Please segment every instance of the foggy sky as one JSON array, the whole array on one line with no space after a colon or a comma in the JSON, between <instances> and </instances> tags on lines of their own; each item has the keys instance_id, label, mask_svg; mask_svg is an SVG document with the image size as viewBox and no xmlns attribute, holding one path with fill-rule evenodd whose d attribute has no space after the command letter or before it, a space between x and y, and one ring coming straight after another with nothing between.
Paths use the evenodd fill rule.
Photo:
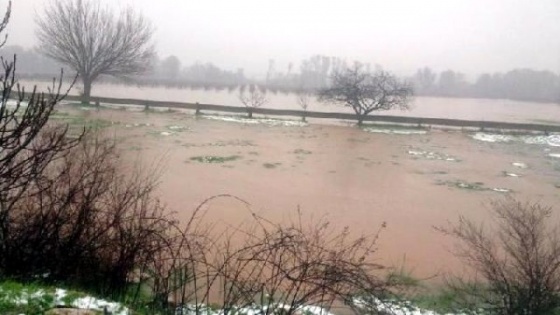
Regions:
<instances>
[{"instance_id":1,"label":"foggy sky","mask_svg":"<svg viewBox=\"0 0 560 315\"><path fill-rule=\"evenodd\" d=\"M504 71L523 67L560 72L560 0L335 0L281 0L102 0L115 8L132 5L150 19L156 27L155 42L159 56L176 55L186 65L196 61L211 62L221 67L232 70L242 66L249 75L262 75L267 69L269 59L275 59L277 70L284 71L290 61L297 67L299 61L314 54L321 54L377 64L401 74L412 74L418 67L428 66L438 71L453 69L472 75L482 72ZM14 0L12 21L9 26L9 45L32 47L36 44L34 33L34 16L48 0ZM0 6L5 7L7 0L0 0Z\"/></svg>"}]
</instances>

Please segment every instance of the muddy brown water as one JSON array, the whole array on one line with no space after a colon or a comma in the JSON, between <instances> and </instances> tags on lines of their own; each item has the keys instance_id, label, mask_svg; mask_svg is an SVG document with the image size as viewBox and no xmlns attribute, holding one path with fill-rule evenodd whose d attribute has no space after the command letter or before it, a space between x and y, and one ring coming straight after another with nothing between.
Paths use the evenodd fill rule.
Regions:
<instances>
[{"instance_id":1,"label":"muddy brown water","mask_svg":"<svg viewBox=\"0 0 560 315\"><path fill-rule=\"evenodd\" d=\"M309 221L325 217L339 227L348 226L357 234L375 232L384 221L388 224L379 241L378 262L387 265L399 265L403 263L419 277L426 277L447 271L459 271L464 269L450 253L452 242L433 229L463 215L487 223L489 219L489 201L503 197L502 193L489 190L480 191L459 188L453 184L459 181L476 183L486 188L506 188L512 190L516 197L555 206L560 199L560 159L549 157L550 153L560 153L560 148L516 143L491 143L476 141L469 134L437 130L423 135L394 135L369 133L354 127L315 124L302 127L251 125L198 118L179 112L149 113L104 109L100 111L86 111L67 106L60 109L92 119L103 119L114 123L105 132L119 140L119 145L131 163L139 159L148 166L160 160L164 165L159 192L162 199L181 220L187 220L195 208L208 197L220 194L231 194L246 200L255 212L276 222L293 219L299 208ZM231 227L251 217L244 204L233 199L223 198L211 202L207 207L209 220ZM192 158L205 156L236 157L222 163L202 163ZM427 151L461 161L447 161L414 154L418 151ZM526 163L529 168L521 169L513 166L514 161ZM505 172L522 174L519 178L503 176Z\"/></svg>"}]
</instances>

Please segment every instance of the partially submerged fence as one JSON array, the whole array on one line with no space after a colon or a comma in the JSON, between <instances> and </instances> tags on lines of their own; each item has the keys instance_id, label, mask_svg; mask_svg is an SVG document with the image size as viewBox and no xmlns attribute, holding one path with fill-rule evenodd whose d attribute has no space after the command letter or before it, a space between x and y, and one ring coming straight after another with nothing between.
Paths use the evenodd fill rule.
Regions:
<instances>
[{"instance_id":1,"label":"partially submerged fence","mask_svg":"<svg viewBox=\"0 0 560 315\"><path fill-rule=\"evenodd\" d=\"M147 108L172 108L193 110L197 113L201 113L204 111L234 113L250 113L269 116L278 116L301 117L321 119L346 120L356 120L356 115L351 113L324 112L283 109L259 108L248 108L244 107L195 103L162 101L97 97L92 97L92 101L97 104L132 105L143 106ZM403 124L422 126L441 126L457 128L475 128L481 130L487 129L537 131L545 133L560 132L560 125L543 124L535 123L520 123L489 121L481 121L439 118L413 117L385 115L378 115L374 114L364 118L364 121L371 122ZM81 101L81 97L69 95L65 100L74 101Z\"/></svg>"}]
</instances>

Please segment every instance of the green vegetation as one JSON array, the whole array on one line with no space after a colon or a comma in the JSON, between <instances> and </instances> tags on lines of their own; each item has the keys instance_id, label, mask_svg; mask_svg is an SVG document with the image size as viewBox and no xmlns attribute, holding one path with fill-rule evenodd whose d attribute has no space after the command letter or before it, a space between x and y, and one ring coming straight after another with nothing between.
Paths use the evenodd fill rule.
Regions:
<instances>
[{"instance_id":1,"label":"green vegetation","mask_svg":"<svg viewBox=\"0 0 560 315\"><path fill-rule=\"evenodd\" d=\"M471 190L487 190L483 185L485 184L481 182L468 182L459 180L457 181L451 182L447 182L448 185L453 186L457 188Z\"/></svg>"},{"instance_id":2,"label":"green vegetation","mask_svg":"<svg viewBox=\"0 0 560 315\"><path fill-rule=\"evenodd\" d=\"M88 115L70 115L69 113L61 112L56 112L55 114L50 116L49 119L66 124L68 124L70 130L73 131L79 130L83 128L95 130L98 130L106 128L118 123L111 121L103 119L95 118L89 118Z\"/></svg>"},{"instance_id":3,"label":"green vegetation","mask_svg":"<svg viewBox=\"0 0 560 315\"><path fill-rule=\"evenodd\" d=\"M252 141L248 140L230 140L226 141L220 141L208 143L186 143L181 145L188 148L197 147L224 147L229 146L246 147L257 146ZM248 153L253 155L253 152Z\"/></svg>"},{"instance_id":4,"label":"green vegetation","mask_svg":"<svg viewBox=\"0 0 560 315\"><path fill-rule=\"evenodd\" d=\"M242 157L238 155L232 155L230 156L199 156L191 157L190 160L195 161L202 163L216 164L234 161L241 159Z\"/></svg>"},{"instance_id":5,"label":"green vegetation","mask_svg":"<svg viewBox=\"0 0 560 315\"><path fill-rule=\"evenodd\" d=\"M263 166L264 167L268 169L273 169L278 167L281 166L281 163L264 163Z\"/></svg>"},{"instance_id":6,"label":"green vegetation","mask_svg":"<svg viewBox=\"0 0 560 315\"><path fill-rule=\"evenodd\" d=\"M76 300L89 296L81 292L70 290L58 290L51 286L42 285L38 283L30 283L24 284L13 281L4 281L0 283L0 314L42 314L58 305L72 306Z\"/></svg>"},{"instance_id":7,"label":"green vegetation","mask_svg":"<svg viewBox=\"0 0 560 315\"><path fill-rule=\"evenodd\" d=\"M297 149L292 153L296 154L300 154L307 155L312 154L312 151L307 150L303 149Z\"/></svg>"}]
</instances>

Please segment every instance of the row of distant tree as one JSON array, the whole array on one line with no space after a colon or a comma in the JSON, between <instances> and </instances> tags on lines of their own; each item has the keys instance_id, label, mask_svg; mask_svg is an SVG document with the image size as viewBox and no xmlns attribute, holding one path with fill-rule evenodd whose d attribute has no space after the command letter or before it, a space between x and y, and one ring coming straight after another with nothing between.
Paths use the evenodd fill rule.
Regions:
<instances>
[{"instance_id":1,"label":"row of distant tree","mask_svg":"<svg viewBox=\"0 0 560 315\"><path fill-rule=\"evenodd\" d=\"M424 68L418 70L411 80L415 88L416 95L459 97L488 98L494 98L509 99L527 101L550 102L556 102L560 101L560 76L550 71L538 71L530 69L516 69L503 73L484 73L478 76L474 82L467 81L464 74L450 70L444 71L438 74L429 68Z\"/></svg>"},{"instance_id":2,"label":"row of distant tree","mask_svg":"<svg viewBox=\"0 0 560 315\"><path fill-rule=\"evenodd\" d=\"M297 68L292 62L283 70L277 70L275 61L271 59L265 77L258 80L248 78L242 68L232 71L222 69L212 63L195 63L184 67L176 55L161 59L156 57L153 61L152 71L134 79L135 84L160 85L186 87L221 88L233 88L250 83L261 84L272 90L290 92L302 90L318 90L326 87L330 84L334 71L349 67L344 59L319 55L316 55L302 61ZM505 73L483 73L473 81L469 81L463 73L449 70L438 73L426 66L407 79L413 84L415 94L421 96L465 97L476 98L494 98L543 102L560 102L560 75L549 71L538 71L530 69L515 69ZM29 77L38 79L51 77L59 72L62 65L33 50L25 49L19 46L7 46L2 49L0 55L7 58L17 54L18 60L18 71L22 77ZM365 64L366 70L373 70L380 67Z\"/></svg>"}]
</instances>

